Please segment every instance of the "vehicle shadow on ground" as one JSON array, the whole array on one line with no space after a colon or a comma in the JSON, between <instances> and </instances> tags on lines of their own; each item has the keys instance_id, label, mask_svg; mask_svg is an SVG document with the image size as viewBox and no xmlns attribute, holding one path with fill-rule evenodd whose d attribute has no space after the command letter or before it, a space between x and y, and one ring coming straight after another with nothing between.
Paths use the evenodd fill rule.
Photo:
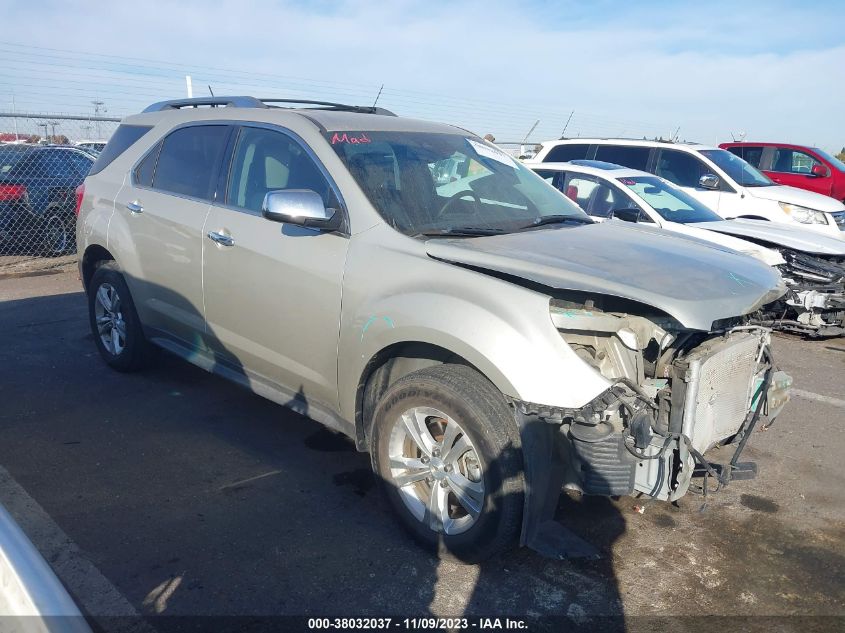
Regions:
<instances>
[{"instance_id":1,"label":"vehicle shadow on ground","mask_svg":"<svg viewBox=\"0 0 845 633\"><path fill-rule=\"evenodd\" d=\"M10 439L0 458L28 490L45 490L38 500L140 612L152 617L158 630L181 630L195 616L237 616L239 620L214 622L215 630L240 630L244 620L279 628L272 616L357 617L361 616L526 617L551 630L623 630L622 606L611 549L625 531L625 519L613 504L603 499L561 497L555 518L601 549L601 560L550 560L524 548L473 566L425 553L399 527L364 454L357 453L350 439L165 353L154 366L137 375L112 372L98 357L88 325L84 295L76 293L4 302L0 327L16 333L15 345L0 350L0 362L17 370L0 390L9 390L3 434ZM310 406L301 388L294 398L300 408ZM42 381L62 386L45 397ZM156 590L164 585L174 588L163 602ZM80 516L79 506L97 509ZM47 415L30 415L46 407Z\"/></svg>"}]
</instances>

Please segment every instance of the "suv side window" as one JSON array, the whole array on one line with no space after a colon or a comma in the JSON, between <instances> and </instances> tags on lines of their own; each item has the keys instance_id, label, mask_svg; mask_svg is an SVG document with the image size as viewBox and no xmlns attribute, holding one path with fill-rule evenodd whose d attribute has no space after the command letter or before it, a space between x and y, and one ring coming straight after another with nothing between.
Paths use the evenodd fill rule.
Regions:
<instances>
[{"instance_id":1,"label":"suv side window","mask_svg":"<svg viewBox=\"0 0 845 633\"><path fill-rule=\"evenodd\" d=\"M756 168L761 168L761 160L764 148L761 146L742 145L740 146L733 146L728 148L728 151L743 159Z\"/></svg>"},{"instance_id":2,"label":"suv side window","mask_svg":"<svg viewBox=\"0 0 845 633\"><path fill-rule=\"evenodd\" d=\"M587 156L589 144L564 144L552 148L542 162L567 162L572 160L585 159Z\"/></svg>"},{"instance_id":3,"label":"suv side window","mask_svg":"<svg viewBox=\"0 0 845 633\"><path fill-rule=\"evenodd\" d=\"M692 154L676 150L662 149L655 170L655 174L679 186L686 187L698 187L698 183L701 176L712 171L708 169L707 165Z\"/></svg>"},{"instance_id":4,"label":"suv side window","mask_svg":"<svg viewBox=\"0 0 845 633\"><path fill-rule=\"evenodd\" d=\"M166 137L163 142L152 184L153 188L166 192L208 200L214 197L217 172L228 137L229 127L224 125L200 125L177 129Z\"/></svg>"},{"instance_id":5,"label":"suv side window","mask_svg":"<svg viewBox=\"0 0 845 633\"><path fill-rule=\"evenodd\" d=\"M315 191L321 196L326 207L338 207L329 183L316 164L297 141L281 132L260 128L243 127L241 131L235 149L227 189L226 204L259 213L265 196L269 191L289 189L303 189Z\"/></svg>"},{"instance_id":6,"label":"suv side window","mask_svg":"<svg viewBox=\"0 0 845 633\"><path fill-rule=\"evenodd\" d=\"M805 174L810 174L813 166L821 163L817 160L807 153L789 148L775 148L771 171L786 173Z\"/></svg>"},{"instance_id":7,"label":"suv side window","mask_svg":"<svg viewBox=\"0 0 845 633\"><path fill-rule=\"evenodd\" d=\"M643 147L599 144L597 148L595 159L624 166L634 169L645 171L647 168L649 156L651 150L647 147Z\"/></svg>"}]
</instances>

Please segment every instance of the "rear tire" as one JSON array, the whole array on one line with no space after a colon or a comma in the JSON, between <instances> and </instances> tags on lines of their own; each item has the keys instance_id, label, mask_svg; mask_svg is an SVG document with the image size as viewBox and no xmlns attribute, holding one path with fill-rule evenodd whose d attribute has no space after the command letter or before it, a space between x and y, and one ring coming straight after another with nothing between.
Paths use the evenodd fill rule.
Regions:
<instances>
[{"instance_id":1,"label":"rear tire","mask_svg":"<svg viewBox=\"0 0 845 633\"><path fill-rule=\"evenodd\" d=\"M433 553L445 554L466 562L481 561L515 545L520 533L524 494L523 462L513 412L501 393L477 371L462 365L444 364L414 372L400 379L385 392L375 411L371 444L372 465L381 482L386 495L403 525L420 544Z\"/></svg>"},{"instance_id":2,"label":"rear tire","mask_svg":"<svg viewBox=\"0 0 845 633\"><path fill-rule=\"evenodd\" d=\"M43 240L41 246L41 251L44 256L51 257L56 257L75 252L76 248L75 235L75 215L55 214L49 216L40 230L43 235Z\"/></svg>"},{"instance_id":3,"label":"rear tire","mask_svg":"<svg viewBox=\"0 0 845 633\"><path fill-rule=\"evenodd\" d=\"M146 340L128 287L123 276L114 262L109 261L102 264L94 273L88 288L89 321L96 345L104 361L115 370L123 372L131 372L139 370L148 365L152 357L153 351L152 345Z\"/></svg>"}]
</instances>

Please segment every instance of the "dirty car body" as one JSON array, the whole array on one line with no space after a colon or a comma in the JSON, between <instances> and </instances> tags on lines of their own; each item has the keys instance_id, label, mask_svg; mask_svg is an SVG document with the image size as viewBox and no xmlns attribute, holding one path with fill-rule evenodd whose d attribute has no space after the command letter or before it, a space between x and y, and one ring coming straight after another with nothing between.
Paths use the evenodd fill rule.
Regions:
<instances>
[{"instance_id":1,"label":"dirty car body","mask_svg":"<svg viewBox=\"0 0 845 633\"><path fill-rule=\"evenodd\" d=\"M143 338L346 434L370 454L403 522L421 542L440 546L469 561L499 552L512 536L547 553L561 555L551 515L563 485L591 494L615 495L641 492L659 499L677 499L687 491L697 463L725 484L740 467L716 472L701 455L713 445L744 441L760 415L775 416L788 398L789 377L775 371L769 348L769 329L749 324L749 315L786 292L776 270L733 251L634 227L592 223L577 207L532 172L477 136L458 128L348 108L280 109L251 104L200 109L165 106L125 121L151 130L86 182L77 234L97 345L115 312L104 314L97 302L111 291L131 294ZM173 236L161 232L166 220L155 217L156 241L135 227L157 213L156 174L147 188L135 182L150 155L159 152L159 170L172 135L193 126L230 126L211 183L221 183L200 205L203 220ZM273 157L292 166L276 173L249 210L251 174L239 189L239 171L272 143L254 142L250 154L238 148L265 134L283 134L285 150ZM319 169L279 197L305 157ZM166 214L178 214L188 202L168 195ZM128 363L99 349L107 362L121 370ZM480 549L473 540L495 530ZM214 279L221 261L226 280ZM510 509L519 501L519 522Z\"/></svg>"}]
</instances>

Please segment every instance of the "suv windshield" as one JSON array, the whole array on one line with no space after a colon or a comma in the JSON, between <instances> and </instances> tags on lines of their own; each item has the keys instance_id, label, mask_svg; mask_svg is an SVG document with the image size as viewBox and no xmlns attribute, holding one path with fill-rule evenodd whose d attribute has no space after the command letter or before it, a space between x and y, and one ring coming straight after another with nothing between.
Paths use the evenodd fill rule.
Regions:
<instances>
[{"instance_id":1,"label":"suv windshield","mask_svg":"<svg viewBox=\"0 0 845 633\"><path fill-rule=\"evenodd\" d=\"M701 154L708 158L727 174L731 178L740 185L750 187L758 187L775 185L775 183L754 167L742 159L728 151L721 149L713 150L698 150Z\"/></svg>"},{"instance_id":2,"label":"suv windshield","mask_svg":"<svg viewBox=\"0 0 845 633\"><path fill-rule=\"evenodd\" d=\"M515 159L481 139L454 134L407 132L327 132L326 137L377 211L391 226L408 235L430 234L479 235L510 232L557 223L590 223L588 217L571 201Z\"/></svg>"},{"instance_id":3,"label":"suv windshield","mask_svg":"<svg viewBox=\"0 0 845 633\"><path fill-rule=\"evenodd\" d=\"M651 176L627 177L618 178L619 182L629 188L641 198L663 218L668 221L685 224L690 223L719 221L723 219L696 199L684 192L668 184L659 178Z\"/></svg>"}]
</instances>

